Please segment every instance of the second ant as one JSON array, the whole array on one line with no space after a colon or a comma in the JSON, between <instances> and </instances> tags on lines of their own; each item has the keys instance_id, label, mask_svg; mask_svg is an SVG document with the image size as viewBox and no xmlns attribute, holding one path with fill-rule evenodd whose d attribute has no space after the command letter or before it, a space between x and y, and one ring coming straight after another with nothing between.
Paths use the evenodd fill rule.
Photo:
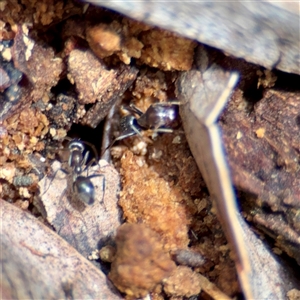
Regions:
<instances>
[{"instance_id":1,"label":"second ant","mask_svg":"<svg viewBox=\"0 0 300 300\"><path fill-rule=\"evenodd\" d=\"M170 102L165 102L155 103L149 106L146 112L142 112L142 111L132 104L125 108L130 114L121 119L120 124L120 135L111 142L109 146L105 149L103 153L107 150L111 148L116 142L127 138L136 135L142 136L142 131L150 130L154 133L171 133L174 129L178 128L180 124L179 111L179 107L180 103L175 101Z\"/></svg>"}]
</instances>

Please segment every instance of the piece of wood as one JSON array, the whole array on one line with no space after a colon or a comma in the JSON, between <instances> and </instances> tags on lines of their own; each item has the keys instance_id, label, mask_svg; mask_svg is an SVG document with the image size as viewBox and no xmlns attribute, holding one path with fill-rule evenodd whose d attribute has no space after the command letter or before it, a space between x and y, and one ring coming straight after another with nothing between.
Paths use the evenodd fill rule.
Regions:
<instances>
[{"instance_id":1,"label":"piece of wood","mask_svg":"<svg viewBox=\"0 0 300 300\"><path fill-rule=\"evenodd\" d=\"M290 284L294 279L286 278L292 273L286 272L285 266L281 266L275 257L262 241L251 231L246 223L241 217L238 210L232 184L230 172L226 161L220 129L216 122L218 117L225 105L238 79L237 73L226 72L216 64L208 65L208 59L204 53L198 52L198 68L202 71L194 70L181 74L177 83L177 95L183 104L180 111L186 136L191 150L211 195L216 202L217 211L230 244L235 253L236 266L242 289L246 299L283 299L289 288L293 288Z\"/></svg>"},{"instance_id":2,"label":"piece of wood","mask_svg":"<svg viewBox=\"0 0 300 300\"><path fill-rule=\"evenodd\" d=\"M1 232L0 245L1 279L0 290L1 299L112 299L122 299L122 298L103 273L81 255L72 247L49 228L44 225L33 216L26 212L0 199Z\"/></svg>"},{"instance_id":3,"label":"piece of wood","mask_svg":"<svg viewBox=\"0 0 300 300\"><path fill-rule=\"evenodd\" d=\"M88 176L104 175L100 177L95 177L91 179L95 189L95 201L92 205L88 205L80 201L73 190L72 174L67 175L60 170L60 164L56 161L52 166L54 169L54 177L45 177L39 182L40 190L40 199L45 212L45 217L50 224L54 227L58 234L68 242L79 252L86 258L91 252L102 247L111 241L114 237L117 229L121 224L121 211L117 203L120 185L119 180L119 175L115 169L104 161L100 161L98 165L88 168ZM83 172L82 176L87 174ZM103 190L104 186L105 192Z\"/></svg>"},{"instance_id":4,"label":"piece of wood","mask_svg":"<svg viewBox=\"0 0 300 300\"><path fill-rule=\"evenodd\" d=\"M197 70L193 70L182 74L177 82L178 98L184 103L181 107L180 111L184 128L189 145L200 171L208 187L211 196L216 200L218 212L221 218L227 236L233 246L236 257L236 265L242 288L247 299L252 299L254 294L249 283L249 277L251 269L247 251L245 249L240 227L237 218L238 211L229 171L225 158L220 131L216 122L218 117L226 103L229 96L237 81L238 77L236 73L226 73L216 65L213 65L203 73Z\"/></svg>"},{"instance_id":5,"label":"piece of wood","mask_svg":"<svg viewBox=\"0 0 300 300\"><path fill-rule=\"evenodd\" d=\"M125 1L112 1L90 0L86 2L106 7L124 14L134 19L172 31L219 49L234 56L243 58L247 61L263 66L270 69L277 68L283 71L300 74L299 39L299 3L265 1L261 3L240 1L229 2L195 1L152 1L142 0L137 2Z\"/></svg>"}]
</instances>

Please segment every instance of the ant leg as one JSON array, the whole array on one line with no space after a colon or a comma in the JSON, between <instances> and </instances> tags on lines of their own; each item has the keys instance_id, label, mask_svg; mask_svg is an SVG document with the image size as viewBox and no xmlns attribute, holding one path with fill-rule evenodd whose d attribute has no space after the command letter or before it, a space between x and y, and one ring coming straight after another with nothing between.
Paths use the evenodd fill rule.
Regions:
<instances>
[{"instance_id":1,"label":"ant leg","mask_svg":"<svg viewBox=\"0 0 300 300\"><path fill-rule=\"evenodd\" d=\"M122 140L129 137L135 135L136 133L134 132L129 133L131 134L127 134L121 135L113 140L109 145L109 146L104 149L101 155L101 158L105 153L105 152L111 148L117 141Z\"/></svg>"},{"instance_id":2,"label":"ant leg","mask_svg":"<svg viewBox=\"0 0 300 300\"><path fill-rule=\"evenodd\" d=\"M120 130L121 134L118 138L119 140L121 136L125 136L128 137L136 134L142 136L140 132L141 132L142 129L141 128L137 122L136 118L134 116L130 115L123 117L120 122Z\"/></svg>"},{"instance_id":3,"label":"ant leg","mask_svg":"<svg viewBox=\"0 0 300 300\"><path fill-rule=\"evenodd\" d=\"M175 131L173 129L169 128L158 128L154 130L154 132L161 133L172 133Z\"/></svg>"},{"instance_id":4,"label":"ant leg","mask_svg":"<svg viewBox=\"0 0 300 300\"><path fill-rule=\"evenodd\" d=\"M85 163L81 165L83 166L85 164L85 166L83 170L81 171L81 175L83 172L87 172L87 177L85 178L90 178L88 177L92 176L94 175L89 175L89 169L96 161L96 166L97 164L100 170L101 168L99 164L99 161L97 161L97 163L95 158L92 158L86 165ZM84 157L84 159L86 163L86 159ZM82 177L84 177L83 175Z\"/></svg>"},{"instance_id":5,"label":"ant leg","mask_svg":"<svg viewBox=\"0 0 300 300\"><path fill-rule=\"evenodd\" d=\"M80 166L85 168L81 171L81 173L86 172L87 172L87 176L88 174L88 169L96 160L96 158L95 157L90 160L89 163L86 163L88 159L89 153L89 151L86 151L84 156L82 160L80 165L82 165Z\"/></svg>"},{"instance_id":6,"label":"ant leg","mask_svg":"<svg viewBox=\"0 0 300 300\"><path fill-rule=\"evenodd\" d=\"M135 119L133 116L127 116L122 119L122 123L121 126L123 130L122 131L123 133L112 141L109 146L104 149L101 155L101 157L103 156L105 152L113 146L117 141L122 140L131 136L138 135L141 137L142 137L141 133L138 127L135 125L133 123Z\"/></svg>"},{"instance_id":7,"label":"ant leg","mask_svg":"<svg viewBox=\"0 0 300 300\"><path fill-rule=\"evenodd\" d=\"M140 131L137 126L133 125L135 124L130 124L131 128L134 132L136 134L141 137L143 137ZM132 135L134 135L133 133Z\"/></svg>"},{"instance_id":8,"label":"ant leg","mask_svg":"<svg viewBox=\"0 0 300 300\"><path fill-rule=\"evenodd\" d=\"M94 155L95 161L98 161L99 159L98 153L94 145L93 144L86 141L80 141L83 143L89 146L92 150Z\"/></svg>"},{"instance_id":9,"label":"ant leg","mask_svg":"<svg viewBox=\"0 0 300 300\"><path fill-rule=\"evenodd\" d=\"M89 154L89 151L86 151L84 156L80 164L82 166L80 167L87 166L86 162L87 162ZM88 165L90 165L89 163ZM86 167L85 168L86 170Z\"/></svg>"},{"instance_id":10,"label":"ant leg","mask_svg":"<svg viewBox=\"0 0 300 300\"><path fill-rule=\"evenodd\" d=\"M169 128L155 128L157 129L153 129L152 132L152 139L154 140L156 138L158 133L173 133L174 131L173 129Z\"/></svg>"},{"instance_id":11,"label":"ant leg","mask_svg":"<svg viewBox=\"0 0 300 300\"><path fill-rule=\"evenodd\" d=\"M144 113L138 108L133 104L131 102L128 108L126 108L126 109L133 113L135 113L140 116L142 116Z\"/></svg>"},{"instance_id":12,"label":"ant leg","mask_svg":"<svg viewBox=\"0 0 300 300\"><path fill-rule=\"evenodd\" d=\"M103 178L102 183L102 190L103 192L101 202L103 202L104 207L105 211L107 211L104 199L105 199L105 194L106 184L106 180L104 175L102 173L103 177L102 175Z\"/></svg>"},{"instance_id":13,"label":"ant leg","mask_svg":"<svg viewBox=\"0 0 300 300\"><path fill-rule=\"evenodd\" d=\"M98 166L100 171L101 169L101 167L99 163L99 159L97 162L95 158L92 158L88 164L86 166L84 170L84 171L88 171L89 166L90 168L95 162L95 166Z\"/></svg>"},{"instance_id":14,"label":"ant leg","mask_svg":"<svg viewBox=\"0 0 300 300\"><path fill-rule=\"evenodd\" d=\"M84 165L84 168L81 173L89 170L87 169L92 166L95 162L96 165L99 165L99 159L98 154L95 158L94 156L87 164L88 157L90 153L91 152L87 151L86 152L82 160L81 164L82 168ZM100 169L100 166L99 167Z\"/></svg>"},{"instance_id":15,"label":"ant leg","mask_svg":"<svg viewBox=\"0 0 300 300\"><path fill-rule=\"evenodd\" d=\"M114 140L103 150L101 154L101 159L103 157L107 150L109 150L114 144L117 140L116 138L115 140Z\"/></svg>"},{"instance_id":16,"label":"ant leg","mask_svg":"<svg viewBox=\"0 0 300 300\"><path fill-rule=\"evenodd\" d=\"M181 105L183 104L179 101L168 101L166 102L161 102L153 103L152 106L166 106L177 105Z\"/></svg>"},{"instance_id":17,"label":"ant leg","mask_svg":"<svg viewBox=\"0 0 300 300\"><path fill-rule=\"evenodd\" d=\"M100 202L102 202L105 210L106 212L107 210L104 199L105 199L105 195L106 183L105 175L103 174L96 174L94 175L90 175L92 176L88 177L89 179L97 177L101 177L103 178L102 183L102 198Z\"/></svg>"},{"instance_id":18,"label":"ant leg","mask_svg":"<svg viewBox=\"0 0 300 300\"><path fill-rule=\"evenodd\" d=\"M51 178L50 182L47 188L44 192L43 194L45 194L47 192L51 185L54 180L55 179L58 172L61 171L65 174L68 175L70 174L67 170L60 168L58 169L57 169L51 177Z\"/></svg>"},{"instance_id":19,"label":"ant leg","mask_svg":"<svg viewBox=\"0 0 300 300\"><path fill-rule=\"evenodd\" d=\"M125 136L120 136L114 139L109 145L109 146L104 149L101 154L101 157L103 157L103 156L107 150L108 150L114 145L116 141L121 140L129 136L123 135Z\"/></svg>"}]
</instances>

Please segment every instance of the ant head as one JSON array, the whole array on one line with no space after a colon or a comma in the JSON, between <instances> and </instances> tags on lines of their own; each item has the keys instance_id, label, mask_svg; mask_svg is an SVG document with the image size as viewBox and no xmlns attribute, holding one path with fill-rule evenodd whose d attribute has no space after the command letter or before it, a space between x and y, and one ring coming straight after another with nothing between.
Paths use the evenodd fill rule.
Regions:
<instances>
[{"instance_id":1,"label":"ant head","mask_svg":"<svg viewBox=\"0 0 300 300\"><path fill-rule=\"evenodd\" d=\"M76 174L80 174L82 171L82 167L86 162L87 157L83 157L83 153L85 149L83 142L79 140L71 140L68 147L70 152L69 158L68 161L69 166L73 168L73 169Z\"/></svg>"},{"instance_id":2,"label":"ant head","mask_svg":"<svg viewBox=\"0 0 300 300\"><path fill-rule=\"evenodd\" d=\"M68 146L68 147L70 151L71 152L76 151L76 150L81 152L82 154L85 148L83 142L79 140L75 139L74 139L72 140L71 140Z\"/></svg>"}]
</instances>

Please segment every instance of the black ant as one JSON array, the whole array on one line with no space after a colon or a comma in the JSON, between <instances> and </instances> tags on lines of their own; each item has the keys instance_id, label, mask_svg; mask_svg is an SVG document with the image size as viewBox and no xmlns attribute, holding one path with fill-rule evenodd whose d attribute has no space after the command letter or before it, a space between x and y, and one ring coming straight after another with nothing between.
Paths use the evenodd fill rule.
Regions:
<instances>
[{"instance_id":1,"label":"black ant","mask_svg":"<svg viewBox=\"0 0 300 300\"><path fill-rule=\"evenodd\" d=\"M94 147L92 144L76 139L70 139L68 146L70 152L68 161L68 165L71 171L61 169L63 172L69 175L72 173L72 187L73 191L78 197L81 201L89 205L93 204L95 200L95 189L91 179L97 177L103 177L103 200L105 191L105 178L103 174L98 174L87 176L80 175L87 170L97 159L98 156ZM89 154L89 151L86 151L84 155L85 148L84 144L85 144L91 147L95 155L95 156L88 164L87 162Z\"/></svg>"},{"instance_id":2,"label":"black ant","mask_svg":"<svg viewBox=\"0 0 300 300\"><path fill-rule=\"evenodd\" d=\"M105 149L103 153L113 145L116 141L120 140L136 135L142 136L141 132L147 130L152 130L157 133L171 133L174 129L178 127L180 123L179 116L179 102L161 102L150 105L146 112L144 113L132 104L125 109L132 114L126 116L121 119L120 124L120 135L112 141L110 145ZM138 116L138 118L135 117L134 114Z\"/></svg>"}]
</instances>

